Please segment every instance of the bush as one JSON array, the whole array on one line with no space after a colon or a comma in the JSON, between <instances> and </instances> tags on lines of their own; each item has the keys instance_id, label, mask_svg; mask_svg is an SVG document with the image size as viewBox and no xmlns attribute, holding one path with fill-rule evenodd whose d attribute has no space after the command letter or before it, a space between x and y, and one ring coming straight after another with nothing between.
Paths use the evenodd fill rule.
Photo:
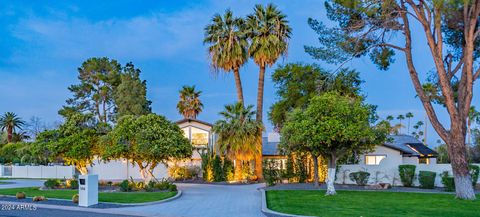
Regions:
<instances>
[{"instance_id":1,"label":"bush","mask_svg":"<svg viewBox=\"0 0 480 217\"><path fill-rule=\"evenodd\" d=\"M45 201L47 200L46 197L42 196L35 196L35 198L34 196L32 200L34 201L32 202Z\"/></svg>"},{"instance_id":2,"label":"bush","mask_svg":"<svg viewBox=\"0 0 480 217\"><path fill-rule=\"evenodd\" d=\"M369 176L370 178L370 173L363 171L357 171L359 172L354 172L349 174L349 176L350 180L355 181L357 185L362 186L364 186L368 184Z\"/></svg>"},{"instance_id":3,"label":"bush","mask_svg":"<svg viewBox=\"0 0 480 217\"><path fill-rule=\"evenodd\" d=\"M145 187L145 191L150 192L151 192L155 190L155 186L156 182L151 180L152 181L149 181L147 185Z\"/></svg>"},{"instance_id":4,"label":"bush","mask_svg":"<svg viewBox=\"0 0 480 217\"><path fill-rule=\"evenodd\" d=\"M168 188L169 191L176 192L177 190L177 186L174 184L170 183L169 187Z\"/></svg>"},{"instance_id":5,"label":"bush","mask_svg":"<svg viewBox=\"0 0 480 217\"><path fill-rule=\"evenodd\" d=\"M233 162L226 158L225 158L223 162L223 168L222 166L224 176L226 181L233 181L234 179L234 169Z\"/></svg>"},{"instance_id":6,"label":"bush","mask_svg":"<svg viewBox=\"0 0 480 217\"><path fill-rule=\"evenodd\" d=\"M59 179L46 179L48 180L44 182L44 186L49 189L52 189L60 186L61 182Z\"/></svg>"},{"instance_id":7,"label":"bush","mask_svg":"<svg viewBox=\"0 0 480 217\"><path fill-rule=\"evenodd\" d=\"M450 176L449 177L448 171L444 171L441 175L441 181L444 186L445 190L445 191L452 192L455 190L455 186L454 177Z\"/></svg>"},{"instance_id":8,"label":"bush","mask_svg":"<svg viewBox=\"0 0 480 217\"><path fill-rule=\"evenodd\" d=\"M472 183L474 187L475 186L478 180L480 171L480 167L476 165L470 164L469 167L470 174L472 179Z\"/></svg>"},{"instance_id":9,"label":"bush","mask_svg":"<svg viewBox=\"0 0 480 217\"><path fill-rule=\"evenodd\" d=\"M26 198L26 194L23 192L17 192L16 194L16 198L19 199L25 199Z\"/></svg>"},{"instance_id":10,"label":"bush","mask_svg":"<svg viewBox=\"0 0 480 217\"><path fill-rule=\"evenodd\" d=\"M429 189L433 189L435 186L435 182L436 174L435 172L427 171L419 171L419 178L420 188Z\"/></svg>"},{"instance_id":11,"label":"bush","mask_svg":"<svg viewBox=\"0 0 480 217\"><path fill-rule=\"evenodd\" d=\"M123 180L119 185L120 191L125 192L131 191L132 189L132 188L128 180Z\"/></svg>"},{"instance_id":12,"label":"bush","mask_svg":"<svg viewBox=\"0 0 480 217\"><path fill-rule=\"evenodd\" d=\"M281 171L277 168L279 168L278 162L274 160L271 160L267 159L263 161L263 173L265 181L267 185L268 186L272 186L276 184L280 179L280 177Z\"/></svg>"},{"instance_id":13,"label":"bush","mask_svg":"<svg viewBox=\"0 0 480 217\"><path fill-rule=\"evenodd\" d=\"M213 179L214 182L220 182L225 181L222 165L222 161L220 157L217 154L213 159L212 163Z\"/></svg>"},{"instance_id":14,"label":"bush","mask_svg":"<svg viewBox=\"0 0 480 217\"><path fill-rule=\"evenodd\" d=\"M74 179L72 179L68 182L70 182L70 188L73 189L78 189L79 185L78 180Z\"/></svg>"},{"instance_id":15,"label":"bush","mask_svg":"<svg viewBox=\"0 0 480 217\"><path fill-rule=\"evenodd\" d=\"M169 175L175 180L187 180L192 179L198 177L198 176L200 172L200 168L196 166L182 166L174 165L169 168Z\"/></svg>"},{"instance_id":16,"label":"bush","mask_svg":"<svg viewBox=\"0 0 480 217\"><path fill-rule=\"evenodd\" d=\"M416 166L414 165L399 165L399 173L402 184L406 187L410 187L413 185L413 181L415 176L415 172Z\"/></svg>"},{"instance_id":17,"label":"bush","mask_svg":"<svg viewBox=\"0 0 480 217\"><path fill-rule=\"evenodd\" d=\"M77 194L73 195L72 200L73 203L78 203L79 201L79 196L80 195Z\"/></svg>"}]
</instances>

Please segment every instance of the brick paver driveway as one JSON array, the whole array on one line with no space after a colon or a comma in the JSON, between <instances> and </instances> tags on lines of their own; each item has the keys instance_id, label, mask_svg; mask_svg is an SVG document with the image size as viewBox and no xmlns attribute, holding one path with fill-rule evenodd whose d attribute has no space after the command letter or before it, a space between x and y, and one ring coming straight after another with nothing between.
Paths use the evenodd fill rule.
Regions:
<instances>
[{"instance_id":1,"label":"brick paver driveway","mask_svg":"<svg viewBox=\"0 0 480 217\"><path fill-rule=\"evenodd\" d=\"M264 184L244 185L219 185L197 184L176 184L183 193L181 197L175 200L165 203L153 205L122 208L116 208L115 210L121 210L155 216L166 217L263 217L261 210L261 193L257 189L264 186Z\"/></svg>"}]
</instances>

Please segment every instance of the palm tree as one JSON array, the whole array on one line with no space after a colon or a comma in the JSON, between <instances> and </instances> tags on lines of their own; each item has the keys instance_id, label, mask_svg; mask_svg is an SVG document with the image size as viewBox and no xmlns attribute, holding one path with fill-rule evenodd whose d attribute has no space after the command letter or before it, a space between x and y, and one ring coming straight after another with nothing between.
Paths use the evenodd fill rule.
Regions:
<instances>
[{"instance_id":1,"label":"palm tree","mask_svg":"<svg viewBox=\"0 0 480 217\"><path fill-rule=\"evenodd\" d=\"M231 10L227 10L223 16L223 17L219 14L215 14L212 19L211 23L204 28L205 34L204 43L209 45L208 51L211 61L211 65L215 72L222 70L226 72L233 71L236 85L238 102L244 102L242 85L239 70L239 68L247 62L248 58L248 43L245 31L245 23L242 18L234 17Z\"/></svg>"},{"instance_id":2,"label":"palm tree","mask_svg":"<svg viewBox=\"0 0 480 217\"><path fill-rule=\"evenodd\" d=\"M410 122L411 118L415 117L414 116L412 112L407 112L405 116L408 120L408 124L407 133L408 134L410 133L409 129L410 131Z\"/></svg>"},{"instance_id":3,"label":"palm tree","mask_svg":"<svg viewBox=\"0 0 480 217\"><path fill-rule=\"evenodd\" d=\"M17 128L18 129L22 129L22 127L25 123L22 119L12 112L7 112L2 116L0 118L0 129L7 132L7 141L8 143L12 142L13 136Z\"/></svg>"},{"instance_id":4,"label":"palm tree","mask_svg":"<svg viewBox=\"0 0 480 217\"><path fill-rule=\"evenodd\" d=\"M180 94L180 99L177 105L177 108L180 114L184 116L184 118L188 118L195 119L202 110L203 109L203 105L199 98L201 93L201 91L197 91L195 90L195 86L186 86L185 84L179 92Z\"/></svg>"},{"instance_id":5,"label":"palm tree","mask_svg":"<svg viewBox=\"0 0 480 217\"><path fill-rule=\"evenodd\" d=\"M403 127L402 123L402 119L403 121L405 119L404 115L398 115L397 118L400 122L400 135L401 133L401 128Z\"/></svg>"},{"instance_id":6,"label":"palm tree","mask_svg":"<svg viewBox=\"0 0 480 217\"><path fill-rule=\"evenodd\" d=\"M259 71L258 86L256 120L262 122L263 112L264 80L266 67L274 64L280 56L286 55L288 48L288 41L291 34L291 30L285 15L272 4L269 4L265 7L261 5L256 5L254 9L254 13L247 16L247 32L251 42L248 52L260 69ZM261 150L255 161L255 173L260 180L263 180L262 167L262 157Z\"/></svg>"},{"instance_id":7,"label":"palm tree","mask_svg":"<svg viewBox=\"0 0 480 217\"><path fill-rule=\"evenodd\" d=\"M262 139L258 136L263 130L263 124L252 117L256 114L253 110L253 106L244 107L243 103L238 103L226 105L224 111L220 112L222 119L216 122L212 130L218 135L217 139L217 143L221 152L226 154L230 159L235 160L235 176L236 180L244 179L242 172L242 166L244 161L252 160L261 150L258 148L261 147Z\"/></svg>"}]
</instances>

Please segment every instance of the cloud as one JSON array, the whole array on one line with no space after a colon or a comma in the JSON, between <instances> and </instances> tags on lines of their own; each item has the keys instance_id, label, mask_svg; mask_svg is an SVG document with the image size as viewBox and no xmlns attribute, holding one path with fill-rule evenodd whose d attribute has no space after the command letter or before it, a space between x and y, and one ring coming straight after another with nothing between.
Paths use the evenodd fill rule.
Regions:
<instances>
[{"instance_id":1,"label":"cloud","mask_svg":"<svg viewBox=\"0 0 480 217\"><path fill-rule=\"evenodd\" d=\"M63 16L46 18L33 16L20 20L13 30L13 35L24 42L34 44L30 47L35 47L35 51L41 51L45 55L51 55L52 58L81 59L94 55L99 56L107 56L128 60L133 57L139 60L147 60L172 57L181 55L185 58L203 58L203 55L190 55L204 51L201 46L203 34L197 34L203 31L204 24L196 21L209 19L199 9L191 9L186 11L182 11L171 14L161 13L154 13L147 15L133 17L126 19L110 18L112 19L93 21L83 18ZM16 57L28 56L26 52L17 53Z\"/></svg>"}]
</instances>

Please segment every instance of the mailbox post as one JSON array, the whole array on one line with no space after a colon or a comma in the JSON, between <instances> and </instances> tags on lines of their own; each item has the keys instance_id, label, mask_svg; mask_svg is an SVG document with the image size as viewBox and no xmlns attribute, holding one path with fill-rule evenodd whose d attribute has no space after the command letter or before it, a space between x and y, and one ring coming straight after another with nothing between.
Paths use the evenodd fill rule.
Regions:
<instances>
[{"instance_id":1,"label":"mailbox post","mask_svg":"<svg viewBox=\"0 0 480 217\"><path fill-rule=\"evenodd\" d=\"M79 206L87 207L93 205L98 204L98 175L80 175L79 178Z\"/></svg>"}]
</instances>

